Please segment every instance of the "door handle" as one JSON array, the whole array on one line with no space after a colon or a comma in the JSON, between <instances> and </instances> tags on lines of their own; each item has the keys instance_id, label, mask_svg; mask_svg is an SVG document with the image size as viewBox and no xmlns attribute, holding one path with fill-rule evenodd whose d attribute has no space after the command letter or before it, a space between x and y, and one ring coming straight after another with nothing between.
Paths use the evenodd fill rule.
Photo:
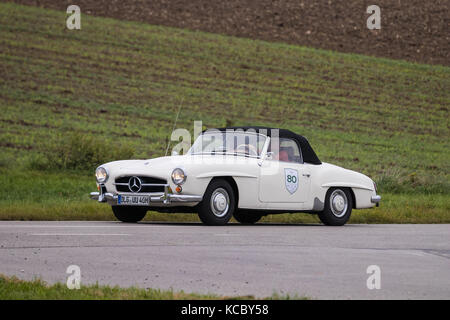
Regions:
<instances>
[{"instance_id":1,"label":"door handle","mask_svg":"<svg viewBox=\"0 0 450 320\"><path fill-rule=\"evenodd\" d=\"M309 178L310 176L310 174L301 174L304 176Z\"/></svg>"}]
</instances>

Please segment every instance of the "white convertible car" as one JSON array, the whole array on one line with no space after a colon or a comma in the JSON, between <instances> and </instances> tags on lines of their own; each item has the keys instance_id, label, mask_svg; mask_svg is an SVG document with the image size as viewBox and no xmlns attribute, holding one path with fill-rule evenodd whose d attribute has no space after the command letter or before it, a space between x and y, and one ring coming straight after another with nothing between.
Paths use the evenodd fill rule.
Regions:
<instances>
[{"instance_id":1,"label":"white convertible car","mask_svg":"<svg viewBox=\"0 0 450 320\"><path fill-rule=\"evenodd\" d=\"M381 198L377 193L375 182L365 175L330 164L321 162L305 138L288 130L257 127L233 128L206 130L197 138L186 155L175 155L146 160L128 160L106 163L96 169L98 192L91 193L91 198L111 205L115 217L124 222L136 222L142 220L148 210L164 212L197 212L202 222L208 225L225 225L233 215L238 222L249 224L256 223L263 215L279 213L304 213L317 214L322 222L327 225L344 225L350 217L352 209L371 208L379 204Z\"/></svg>"}]
</instances>

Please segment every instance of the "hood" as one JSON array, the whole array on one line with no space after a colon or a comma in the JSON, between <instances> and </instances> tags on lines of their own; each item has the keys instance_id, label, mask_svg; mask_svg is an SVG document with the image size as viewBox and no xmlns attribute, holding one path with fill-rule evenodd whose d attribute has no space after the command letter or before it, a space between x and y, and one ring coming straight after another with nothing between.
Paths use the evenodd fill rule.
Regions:
<instances>
[{"instance_id":1,"label":"hood","mask_svg":"<svg viewBox=\"0 0 450 320\"><path fill-rule=\"evenodd\" d=\"M178 166L182 163L182 159L177 159L181 157L166 156L168 157L160 157L152 159L140 160L125 160L115 161L103 164L102 166L106 168L112 177L117 177L123 175L149 175L162 178L167 179L167 176L171 174L172 170Z\"/></svg>"}]
</instances>

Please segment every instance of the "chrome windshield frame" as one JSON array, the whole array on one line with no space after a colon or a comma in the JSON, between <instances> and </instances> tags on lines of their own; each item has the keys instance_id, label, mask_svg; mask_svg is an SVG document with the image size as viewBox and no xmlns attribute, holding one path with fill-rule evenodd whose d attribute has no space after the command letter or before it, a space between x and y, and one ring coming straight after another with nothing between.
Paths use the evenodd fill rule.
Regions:
<instances>
[{"instance_id":1,"label":"chrome windshield frame","mask_svg":"<svg viewBox=\"0 0 450 320\"><path fill-rule=\"evenodd\" d=\"M207 155L212 156L210 155L227 156L225 155L234 156L238 156L247 158L262 159L266 152L269 145L270 138L266 135L259 133L251 131L229 131L231 132L225 131L209 131L211 132L206 131L197 137L193 144L186 154L187 155ZM192 149L196 141L202 136L206 134L216 134L220 132L222 134L233 134L237 133L239 134L259 136L264 137L265 141L260 153L258 156L243 153L231 152L192 152Z\"/></svg>"}]
</instances>

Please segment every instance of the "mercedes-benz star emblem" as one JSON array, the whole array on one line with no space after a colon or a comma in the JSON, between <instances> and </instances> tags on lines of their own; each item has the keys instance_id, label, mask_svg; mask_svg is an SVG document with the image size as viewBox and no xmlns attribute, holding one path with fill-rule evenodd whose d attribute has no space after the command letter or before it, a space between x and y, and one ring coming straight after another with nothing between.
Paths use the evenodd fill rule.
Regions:
<instances>
[{"instance_id":1,"label":"mercedes-benz star emblem","mask_svg":"<svg viewBox=\"0 0 450 320\"><path fill-rule=\"evenodd\" d=\"M131 192L136 193L140 191L142 186L141 180L138 177L134 176L130 178L128 183L129 189Z\"/></svg>"}]
</instances>

